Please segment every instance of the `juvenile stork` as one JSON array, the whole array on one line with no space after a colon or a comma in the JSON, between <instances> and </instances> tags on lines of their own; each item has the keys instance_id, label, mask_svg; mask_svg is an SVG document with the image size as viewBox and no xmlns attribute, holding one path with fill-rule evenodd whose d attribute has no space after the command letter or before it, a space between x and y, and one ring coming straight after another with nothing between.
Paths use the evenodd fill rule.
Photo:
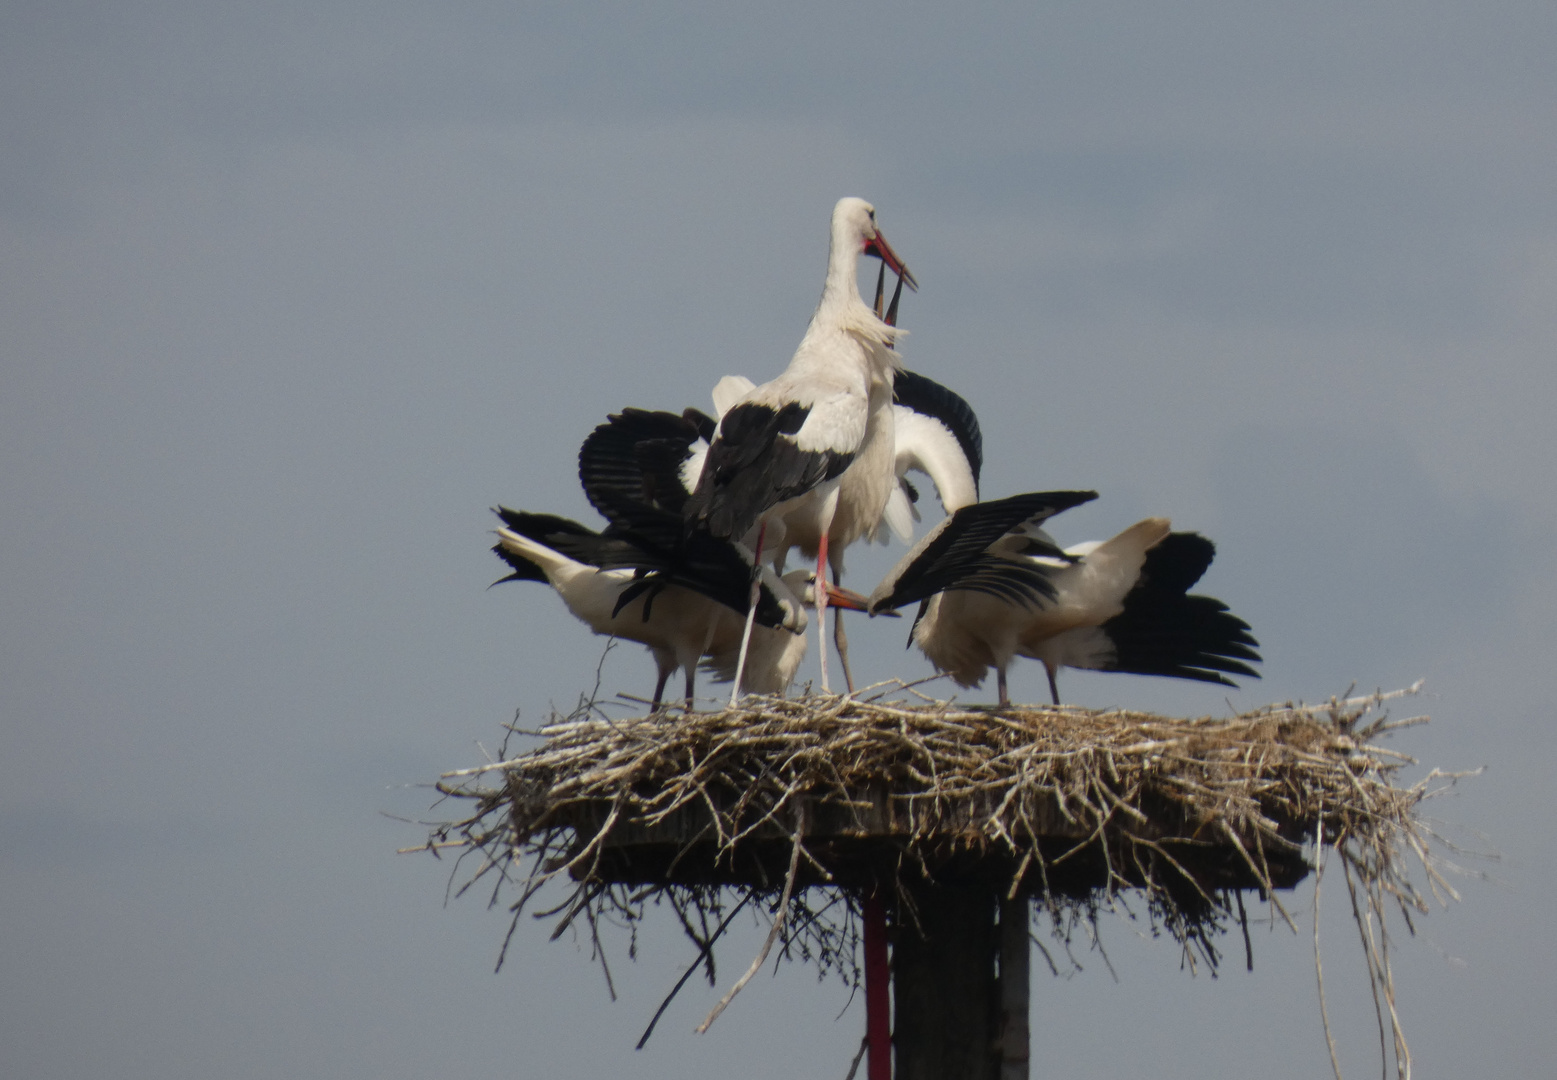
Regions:
<instances>
[{"instance_id":1,"label":"juvenile stork","mask_svg":"<svg viewBox=\"0 0 1557 1080\"><path fill-rule=\"evenodd\" d=\"M1060 666L1171 676L1234 685L1222 672L1259 677L1243 660L1259 661L1248 625L1211 597L1185 595L1209 565L1215 547L1195 533L1171 533L1167 518L1146 518L1107 541L1086 543L1061 551L1041 528L1055 510L1016 521L999 531L1000 517L982 509L999 504L974 504L952 515L893 570L870 598L871 613L891 610L917 599L922 602L911 637L934 665L964 687L980 685L991 666L996 669L1000 705L1010 705L1006 669L1016 655L1045 662L1053 701L1059 705L1056 677ZM1024 591L1035 574L1045 579L1047 589Z\"/></svg>"},{"instance_id":2,"label":"juvenile stork","mask_svg":"<svg viewBox=\"0 0 1557 1080\"><path fill-rule=\"evenodd\" d=\"M876 254L914 289L917 284L875 225L875 208L859 198L844 198L833 208L828 269L821 298L799 348L782 375L748 392L721 417L694 491L683 509L688 528L730 540L746 540L759 564L769 545L768 530L784 532L772 544L799 547L805 556L816 560L817 580L825 581L835 522L838 540L845 545L875 529L894 484L892 386L901 362L891 347L901 332L881 320L860 297L856 274L860 254ZM828 690L826 647L821 650L821 688ZM817 612L825 617L826 590L817 591ZM732 702L740 695L741 677L738 663Z\"/></svg>"},{"instance_id":3,"label":"juvenile stork","mask_svg":"<svg viewBox=\"0 0 1557 1080\"><path fill-rule=\"evenodd\" d=\"M1216 549L1211 540L1192 532L1172 532L1148 551L1136 581L1120 602L1121 611L1098 626L1079 627L1042 640L1027 640L1022 654L1044 662L1054 705L1060 704L1056 679L1060 667L1171 677L1237 686L1224 672L1254 679L1261 676L1244 661L1261 662L1248 623L1232 614L1225 603L1210 596L1187 594L1212 563ZM1094 542L1065 549L1085 561L1099 545Z\"/></svg>"},{"instance_id":4,"label":"juvenile stork","mask_svg":"<svg viewBox=\"0 0 1557 1080\"><path fill-rule=\"evenodd\" d=\"M679 668L685 673L685 706L692 711L696 665L705 655L716 676L733 668L741 641L752 567L739 551L730 544L708 545L696 563L675 562L642 538L610 528L600 534L566 518L499 508L495 512L504 520L494 550L514 571L502 580L535 580L549 583L571 612L596 633L644 643L655 659L658 674L650 711L659 710L667 680ZM751 686L759 693L784 693L805 651L806 608L815 602L810 570L795 571L781 579L763 569L752 642ZM863 609L863 598L839 589L832 598L836 605Z\"/></svg>"}]
</instances>

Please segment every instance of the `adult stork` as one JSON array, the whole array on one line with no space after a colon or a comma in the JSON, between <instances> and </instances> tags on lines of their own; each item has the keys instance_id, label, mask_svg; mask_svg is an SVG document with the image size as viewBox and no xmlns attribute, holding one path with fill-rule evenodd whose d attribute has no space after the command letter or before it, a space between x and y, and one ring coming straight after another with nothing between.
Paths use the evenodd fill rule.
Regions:
<instances>
[{"instance_id":1,"label":"adult stork","mask_svg":"<svg viewBox=\"0 0 1557 1080\"><path fill-rule=\"evenodd\" d=\"M1056 677L1061 666L1164 675L1234 685L1222 672L1259 677L1243 660L1259 660L1248 626L1214 598L1185 595L1210 562L1215 547L1198 534L1172 533L1167 518L1147 518L1108 540L1059 550L1041 526L1055 510L1018 520L1001 530L1002 515L980 509L998 504L974 504L952 515L893 570L870 598L872 613L922 601L911 637L935 666L964 687L980 685L991 666L996 669L1000 705L1010 705L1006 669L1017 654L1045 662L1054 704L1059 704ZM1045 579L1045 591L1029 588L1035 574Z\"/></svg>"},{"instance_id":2,"label":"adult stork","mask_svg":"<svg viewBox=\"0 0 1557 1080\"><path fill-rule=\"evenodd\" d=\"M815 558L818 580L825 581L834 527L845 545L875 528L894 484L891 385L901 362L891 346L901 334L865 304L858 290L857 267L860 254L876 254L914 289L916 282L876 226L874 207L857 197L839 200L832 215L828 268L821 299L793 359L782 375L749 391L721 417L697 483L684 511L689 528L732 540L747 539L760 563L770 529L784 532L773 543L799 547L806 558ZM828 690L826 651L821 649L821 688ZM826 590L817 591L818 614L825 616ZM738 698L741 687L738 669L732 699Z\"/></svg>"},{"instance_id":3,"label":"adult stork","mask_svg":"<svg viewBox=\"0 0 1557 1080\"><path fill-rule=\"evenodd\" d=\"M733 667L741 641L752 566L732 544L707 545L695 564L656 550L642 538L610 529L600 534L566 518L499 508L495 511L503 521L494 550L514 571L502 580L546 581L575 616L597 633L646 644L657 663L657 679L650 711L659 710L667 680L679 668L685 672L685 706L692 710L696 664L705 655L716 675ZM815 602L810 570L795 571L781 579L765 569L761 574L756 626L752 639L751 687L758 693L781 693L787 688L804 653L807 618L803 609ZM832 598L836 605L863 608L862 598L839 589Z\"/></svg>"},{"instance_id":4,"label":"adult stork","mask_svg":"<svg viewBox=\"0 0 1557 1080\"><path fill-rule=\"evenodd\" d=\"M892 400L895 486L891 489L879 522L861 537L885 543L888 532L906 543L912 539L913 523L918 520L918 492L906 475L913 470L929 477L946 514L977 501L982 459L982 433L977 417L967 401L950 389L914 371L902 367L895 373ZM682 474L694 480L700 474L707 443L699 440L698 431L712 431L714 421L692 408L683 413L688 439ZM711 393L718 418L756 386L745 376L724 376ZM777 548L771 532L764 549L777 566L783 565L789 545ZM835 570L841 568L843 545L830 537L829 552Z\"/></svg>"},{"instance_id":5,"label":"adult stork","mask_svg":"<svg viewBox=\"0 0 1557 1080\"><path fill-rule=\"evenodd\" d=\"M905 367L895 374L892 399L893 471L895 479L879 517L858 539L886 541L889 535L910 543L918 515L918 493L906 475L913 470L929 477L946 514L977 501L982 460L982 434L976 415L967 401L950 389ZM611 444L617 459L608 467L603 461L594 469L603 476L642 475L640 490L664 491L676 476L695 479L700 473L714 421L696 410L687 409L680 420L650 431L634 409L611 419L620 429ZM748 378L733 375L722 378L712 392L716 416L722 416L756 387ZM828 558L834 585L841 587L845 552L854 522L835 519L829 531ZM763 550L781 573L795 535L783 522L767 534ZM841 609L835 614L834 639L849 690L854 690ZM840 504L854 502L849 470L840 482ZM681 449L671 452L665 448L679 423Z\"/></svg>"}]
</instances>

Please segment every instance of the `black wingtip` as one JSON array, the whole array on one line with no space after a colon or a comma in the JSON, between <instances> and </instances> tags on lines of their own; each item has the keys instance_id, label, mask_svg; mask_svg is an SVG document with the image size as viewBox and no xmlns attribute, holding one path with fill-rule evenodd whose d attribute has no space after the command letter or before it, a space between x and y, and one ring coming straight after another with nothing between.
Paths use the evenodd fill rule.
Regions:
<instances>
[{"instance_id":1,"label":"black wingtip","mask_svg":"<svg viewBox=\"0 0 1557 1080\"><path fill-rule=\"evenodd\" d=\"M892 574L885 595L873 604L873 610L891 610L943 591L954 589L983 592L1022 606L1054 599L1056 591L1050 577L1052 569L1035 562L990 555L990 546L1023 524L1041 524L1057 513L1097 498L1096 491L1031 492L969 505L956 511L922 541L922 549Z\"/></svg>"},{"instance_id":2,"label":"black wingtip","mask_svg":"<svg viewBox=\"0 0 1557 1080\"><path fill-rule=\"evenodd\" d=\"M523 556L509 550L500 543L491 548L494 554L511 568L513 572L507 576L499 579L488 586L489 589L507 581L548 581L547 577L540 566Z\"/></svg>"},{"instance_id":3,"label":"black wingtip","mask_svg":"<svg viewBox=\"0 0 1557 1080\"><path fill-rule=\"evenodd\" d=\"M1247 622L1230 612L1226 604L1214 597L1180 593L1186 574L1164 573L1150 580L1144 575L1141 583L1124 601L1124 612L1101 627L1114 644L1116 656L1110 670L1140 674L1165 676L1237 686L1227 675L1258 679L1260 675L1250 664L1264 662ZM1195 580L1201 573L1196 562L1188 564Z\"/></svg>"},{"instance_id":4,"label":"black wingtip","mask_svg":"<svg viewBox=\"0 0 1557 1080\"><path fill-rule=\"evenodd\" d=\"M894 402L938 421L947 427L957 441L968 463L973 476L976 492L980 481L983 459L982 432L975 412L966 400L945 386L919 373L905 369L894 376Z\"/></svg>"}]
</instances>

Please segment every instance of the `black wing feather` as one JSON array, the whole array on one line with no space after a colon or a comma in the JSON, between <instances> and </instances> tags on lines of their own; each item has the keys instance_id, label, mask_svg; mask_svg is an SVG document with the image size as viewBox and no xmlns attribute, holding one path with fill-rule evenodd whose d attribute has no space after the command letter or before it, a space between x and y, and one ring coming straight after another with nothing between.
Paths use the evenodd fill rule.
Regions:
<instances>
[{"instance_id":1,"label":"black wing feather","mask_svg":"<svg viewBox=\"0 0 1557 1080\"><path fill-rule=\"evenodd\" d=\"M696 429L700 438L707 442L712 443L715 437L718 425L716 420L697 409L689 407L682 412L682 417Z\"/></svg>"},{"instance_id":2,"label":"black wing feather","mask_svg":"<svg viewBox=\"0 0 1557 1080\"><path fill-rule=\"evenodd\" d=\"M971 505L958 510L941 525L931 541L897 575L888 594L870 605L873 612L891 610L949 589L981 591L1021 604L1039 603L1056 595L1046 568L1036 563L989 554L989 547L1019 525L1029 521L1036 525L1057 513L1096 498L1096 491L1035 492Z\"/></svg>"},{"instance_id":3,"label":"black wing feather","mask_svg":"<svg viewBox=\"0 0 1557 1080\"><path fill-rule=\"evenodd\" d=\"M691 408L681 414L628 408L593 429L579 450L579 479L588 500L609 521L615 521L638 506L649 505L680 515L688 494L680 472L694 445L704 437L702 425L713 421Z\"/></svg>"},{"instance_id":4,"label":"black wing feather","mask_svg":"<svg viewBox=\"0 0 1557 1080\"><path fill-rule=\"evenodd\" d=\"M689 529L703 528L718 538L741 537L773 506L806 493L816 486L841 474L853 460L854 454L801 450L793 440L811 411L809 406L791 401L780 408L754 403L737 404L724 415L693 495L686 502L683 512Z\"/></svg>"},{"instance_id":5,"label":"black wing feather","mask_svg":"<svg viewBox=\"0 0 1557 1080\"><path fill-rule=\"evenodd\" d=\"M586 527L572 520L553 515L533 514L500 506L493 508L493 513L500 517L508 528L556 550L562 550L557 541L565 542L571 537L597 535ZM495 583L524 580L547 581L546 575L540 566L518 554L510 551L500 544L493 547L492 551L515 571Z\"/></svg>"},{"instance_id":6,"label":"black wing feather","mask_svg":"<svg viewBox=\"0 0 1557 1080\"><path fill-rule=\"evenodd\" d=\"M917 413L938 420L953 434L970 466L977 492L982 466L982 436L978 419L968 402L953 391L916 372L902 370L896 374L894 381L894 403L903 405Z\"/></svg>"},{"instance_id":7,"label":"black wing feather","mask_svg":"<svg viewBox=\"0 0 1557 1080\"><path fill-rule=\"evenodd\" d=\"M627 524L615 523L599 534L569 519L499 507L494 510L508 528L582 563L602 569L631 569L640 577L618 599L617 610L646 591L651 595L644 612L647 620L653 597L669 585L676 585L701 594L744 615L749 602L752 566L731 543L699 533L683 541L680 517L648 507L638 507ZM538 566L498 545L493 550L516 572L503 580L547 580ZM785 612L777 597L765 586L760 590L756 618L761 625L772 627L783 624Z\"/></svg>"},{"instance_id":8,"label":"black wing feather","mask_svg":"<svg viewBox=\"0 0 1557 1080\"><path fill-rule=\"evenodd\" d=\"M1237 686L1224 673L1259 679L1259 673L1243 661L1262 662L1248 624L1230 612L1226 604L1210 596L1185 594L1200 579L1215 555L1213 542L1195 533L1172 533L1147 554L1139 584L1123 600L1124 611L1101 627L1115 645L1116 657L1106 669L1129 673L1167 676Z\"/></svg>"}]
</instances>

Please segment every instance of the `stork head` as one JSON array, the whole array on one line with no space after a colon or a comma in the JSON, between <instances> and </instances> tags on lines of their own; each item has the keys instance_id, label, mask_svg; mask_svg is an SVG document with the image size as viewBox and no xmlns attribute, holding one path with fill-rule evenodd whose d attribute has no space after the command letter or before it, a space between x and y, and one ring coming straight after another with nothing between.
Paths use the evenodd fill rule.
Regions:
<instances>
[{"instance_id":1,"label":"stork head","mask_svg":"<svg viewBox=\"0 0 1557 1080\"><path fill-rule=\"evenodd\" d=\"M877 228L874 207L864 200L856 197L845 197L836 204L832 224L834 249L841 251L847 250L879 258L912 289L917 291L917 282Z\"/></svg>"}]
</instances>

